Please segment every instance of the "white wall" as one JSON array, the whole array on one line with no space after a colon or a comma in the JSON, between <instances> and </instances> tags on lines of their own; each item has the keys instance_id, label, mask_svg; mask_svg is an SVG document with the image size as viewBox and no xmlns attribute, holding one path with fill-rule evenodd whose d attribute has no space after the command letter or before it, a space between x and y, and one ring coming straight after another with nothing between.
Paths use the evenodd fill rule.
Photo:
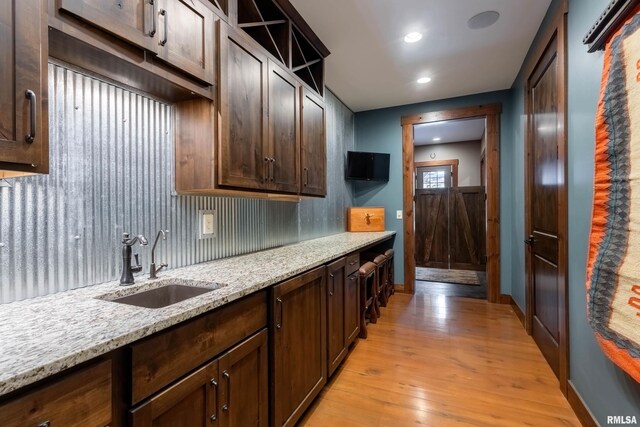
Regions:
<instances>
[{"instance_id":1,"label":"white wall","mask_svg":"<svg viewBox=\"0 0 640 427\"><path fill-rule=\"evenodd\" d=\"M470 142L452 143L422 146L416 146L414 152L414 161L419 162L450 160L459 159L458 180L458 186L480 186L480 168L481 144L479 140L474 142ZM435 153L435 158L431 155Z\"/></svg>"}]
</instances>

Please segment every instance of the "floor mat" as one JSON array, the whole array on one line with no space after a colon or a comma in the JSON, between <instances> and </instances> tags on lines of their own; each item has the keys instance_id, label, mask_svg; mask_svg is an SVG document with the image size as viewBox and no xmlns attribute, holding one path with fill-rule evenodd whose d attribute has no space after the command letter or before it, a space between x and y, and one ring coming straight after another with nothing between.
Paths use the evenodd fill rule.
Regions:
<instances>
[{"instance_id":1,"label":"floor mat","mask_svg":"<svg viewBox=\"0 0 640 427\"><path fill-rule=\"evenodd\" d=\"M449 283L462 284L479 286L485 284L486 284L486 272L482 271L452 270L428 268L417 267L415 279L421 281L432 282Z\"/></svg>"}]
</instances>

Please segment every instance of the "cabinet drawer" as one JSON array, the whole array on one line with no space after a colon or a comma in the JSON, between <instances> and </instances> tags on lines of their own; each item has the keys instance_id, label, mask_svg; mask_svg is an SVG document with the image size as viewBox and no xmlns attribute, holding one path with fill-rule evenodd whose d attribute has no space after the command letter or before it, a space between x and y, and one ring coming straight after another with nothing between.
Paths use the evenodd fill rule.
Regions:
<instances>
[{"instance_id":1,"label":"cabinet drawer","mask_svg":"<svg viewBox=\"0 0 640 427\"><path fill-rule=\"evenodd\" d=\"M205 363L217 355L266 326L267 322L266 291L262 291L171 329L157 334L131 346L132 373L132 404L135 404Z\"/></svg>"},{"instance_id":2,"label":"cabinet drawer","mask_svg":"<svg viewBox=\"0 0 640 427\"><path fill-rule=\"evenodd\" d=\"M348 256L346 260L346 276L349 276L354 273L358 271L360 266L360 260L359 253L355 253Z\"/></svg>"},{"instance_id":3,"label":"cabinet drawer","mask_svg":"<svg viewBox=\"0 0 640 427\"><path fill-rule=\"evenodd\" d=\"M112 406L112 394L111 361L105 361L71 374L59 380L0 406L0 426L7 427L17 427L45 425L71 427L103 427L111 424Z\"/></svg>"}]
</instances>

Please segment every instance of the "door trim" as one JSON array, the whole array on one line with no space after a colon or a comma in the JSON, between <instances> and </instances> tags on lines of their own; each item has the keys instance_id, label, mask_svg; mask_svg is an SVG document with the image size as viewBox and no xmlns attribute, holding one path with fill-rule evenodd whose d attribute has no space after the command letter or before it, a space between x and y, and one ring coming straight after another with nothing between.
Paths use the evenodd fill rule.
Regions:
<instances>
[{"instance_id":1,"label":"door trim","mask_svg":"<svg viewBox=\"0 0 640 427\"><path fill-rule=\"evenodd\" d=\"M529 82L539 63L543 60L548 47L557 36L558 86L557 90L558 136L559 145L558 150L558 251L559 307L559 377L560 389L566 398L568 391L569 359L568 288L568 204L567 171L567 83L566 16L567 10L566 6L560 8L552 24L537 48L525 74L527 78L525 92L525 112L526 116L525 133L525 229L526 235L532 234L531 204L532 145L533 143L531 111L531 90ZM526 303L525 324L528 335L532 335L533 323L533 287L531 270L532 262L530 251L525 249L526 287Z\"/></svg>"},{"instance_id":2,"label":"door trim","mask_svg":"<svg viewBox=\"0 0 640 427\"><path fill-rule=\"evenodd\" d=\"M498 303L500 291L500 174L499 170L500 162L500 115L502 108L500 103L432 112L402 117L403 137L403 209L405 214L403 224L404 246L404 293L414 294L415 290L415 271L416 263L415 259L414 198L414 172L415 168L414 155L414 137L413 126L417 124L430 123L449 120L486 117L487 148L487 236L486 243L487 265L487 300L492 303Z\"/></svg>"},{"instance_id":3,"label":"door trim","mask_svg":"<svg viewBox=\"0 0 640 427\"><path fill-rule=\"evenodd\" d=\"M458 179L459 159L453 159L451 160L430 161L418 162L414 162L414 171L421 167L446 166L452 166L451 188L458 188Z\"/></svg>"}]
</instances>

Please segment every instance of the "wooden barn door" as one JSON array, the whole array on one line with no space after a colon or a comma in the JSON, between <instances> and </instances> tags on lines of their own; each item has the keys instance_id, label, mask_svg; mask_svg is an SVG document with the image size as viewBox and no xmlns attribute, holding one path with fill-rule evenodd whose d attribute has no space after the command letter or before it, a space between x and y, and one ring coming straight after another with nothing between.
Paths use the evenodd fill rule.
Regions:
<instances>
[{"instance_id":1,"label":"wooden barn door","mask_svg":"<svg viewBox=\"0 0 640 427\"><path fill-rule=\"evenodd\" d=\"M485 195L484 187L459 187L457 188L417 189L415 210L416 214L415 232L416 244L416 267L473 270L485 270L486 266Z\"/></svg>"}]
</instances>

